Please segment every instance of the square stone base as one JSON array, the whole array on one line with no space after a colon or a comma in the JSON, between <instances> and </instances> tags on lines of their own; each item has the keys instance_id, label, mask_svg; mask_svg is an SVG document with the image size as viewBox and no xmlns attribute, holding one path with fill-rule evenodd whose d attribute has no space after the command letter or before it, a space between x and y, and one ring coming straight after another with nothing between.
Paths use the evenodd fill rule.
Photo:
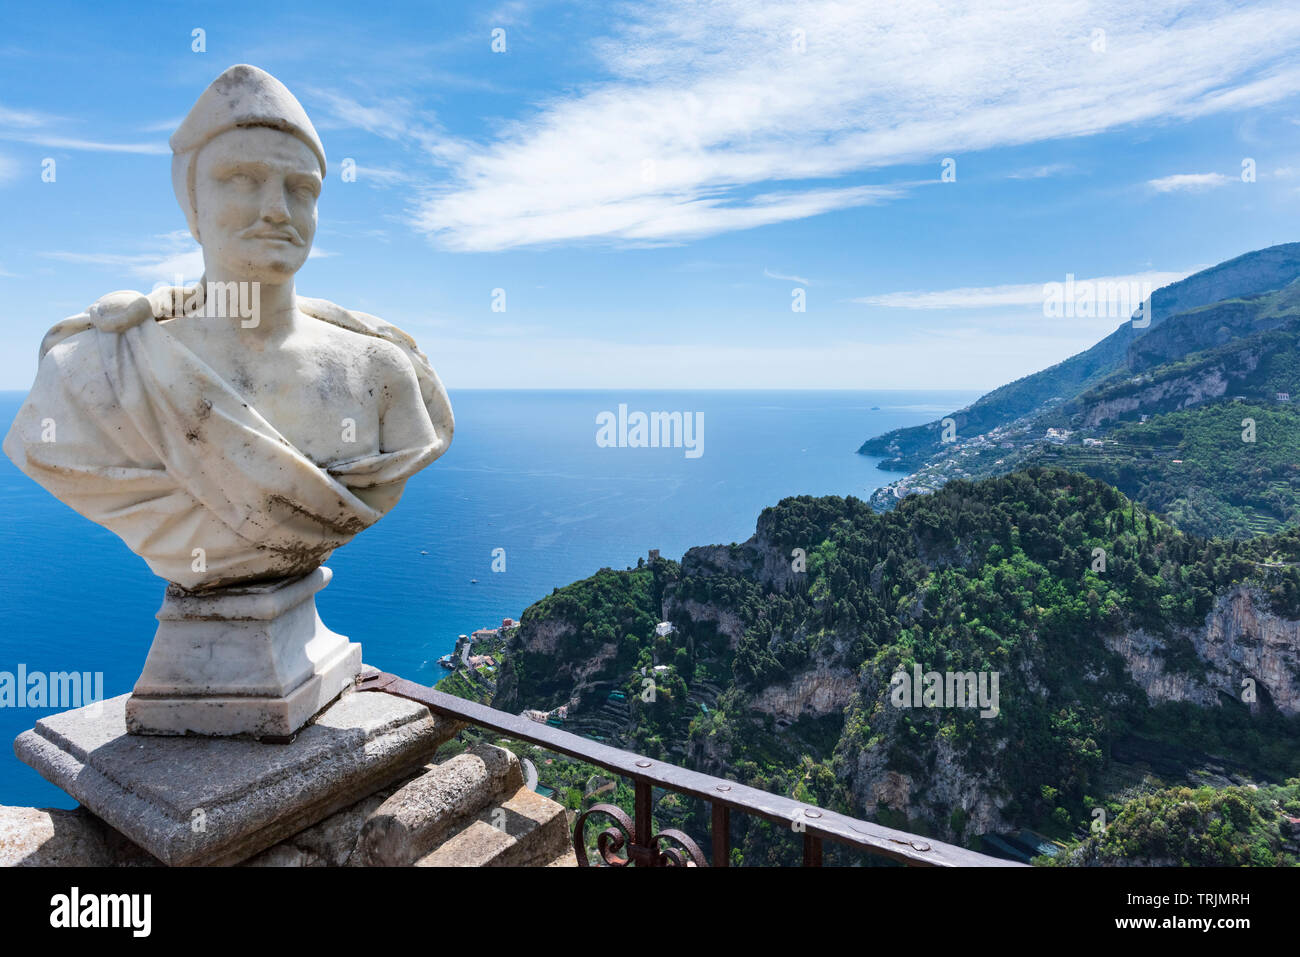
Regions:
<instances>
[{"instance_id":1,"label":"square stone base","mask_svg":"<svg viewBox=\"0 0 1300 957\"><path fill-rule=\"evenodd\" d=\"M168 865L233 864L245 859L421 768L462 725L433 715L423 705L379 692L347 692L286 745L236 738L146 736L128 735L125 715L126 695L44 718L14 741L17 756L120 832Z\"/></svg>"},{"instance_id":2,"label":"square stone base","mask_svg":"<svg viewBox=\"0 0 1300 957\"><path fill-rule=\"evenodd\" d=\"M353 683L361 668L361 646L325 627L316 609L315 595L328 584L333 573L321 566L305 576L257 585L229 587L197 594L169 585L157 616L159 624L143 670L125 707L128 732L143 735L241 735L286 740Z\"/></svg>"},{"instance_id":3,"label":"square stone base","mask_svg":"<svg viewBox=\"0 0 1300 957\"><path fill-rule=\"evenodd\" d=\"M131 734L185 734L223 736L243 734L275 740L287 739L354 682L362 666L361 644L348 642L338 649L333 659L293 690L282 696L173 696L143 697L137 693L129 696L124 710L127 726Z\"/></svg>"}]
</instances>

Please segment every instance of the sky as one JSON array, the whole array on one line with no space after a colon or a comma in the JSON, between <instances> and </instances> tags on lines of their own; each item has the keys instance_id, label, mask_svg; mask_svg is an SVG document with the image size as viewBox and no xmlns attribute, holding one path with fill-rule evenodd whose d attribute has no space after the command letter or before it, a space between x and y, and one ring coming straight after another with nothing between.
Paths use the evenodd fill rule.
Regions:
<instances>
[{"instance_id":1,"label":"sky","mask_svg":"<svg viewBox=\"0 0 1300 957\"><path fill-rule=\"evenodd\" d=\"M8 4L0 44L0 390L29 387L44 330L111 291L200 276L202 257L171 192L169 136L206 86L228 66L247 61L277 75L304 104L324 143L329 163L313 256L298 275L298 291L381 316L412 334L450 388L560 388L987 389L1053 364L1097 342L1127 317L1045 316L1044 284L1112 278L1160 285L1251 250L1300 238L1300 6L1292 0L1253 3L1006 0L978 3L691 0L633 3L240 3Z\"/></svg>"}]
</instances>

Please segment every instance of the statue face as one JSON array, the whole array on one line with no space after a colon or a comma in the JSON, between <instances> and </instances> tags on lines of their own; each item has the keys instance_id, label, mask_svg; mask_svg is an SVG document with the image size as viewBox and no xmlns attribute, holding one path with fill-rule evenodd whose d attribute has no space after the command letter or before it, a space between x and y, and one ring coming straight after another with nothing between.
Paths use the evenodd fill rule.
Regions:
<instances>
[{"instance_id":1,"label":"statue face","mask_svg":"<svg viewBox=\"0 0 1300 957\"><path fill-rule=\"evenodd\" d=\"M322 183L319 164L311 149L294 135L266 127L231 129L215 137L198 151L194 176L198 232L208 273L246 281L284 283L302 266L308 257L317 222L316 204Z\"/></svg>"}]
</instances>

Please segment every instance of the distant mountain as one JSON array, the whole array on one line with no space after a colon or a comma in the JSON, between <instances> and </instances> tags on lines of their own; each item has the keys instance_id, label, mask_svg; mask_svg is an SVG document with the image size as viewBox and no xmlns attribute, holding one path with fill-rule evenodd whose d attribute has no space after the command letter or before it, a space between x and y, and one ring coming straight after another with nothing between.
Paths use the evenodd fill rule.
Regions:
<instances>
[{"instance_id":1,"label":"distant mountain","mask_svg":"<svg viewBox=\"0 0 1300 957\"><path fill-rule=\"evenodd\" d=\"M939 423L887 434L866 443L859 452L888 456L882 466L909 470L912 474L874 493L872 505L887 509L908 493L932 491L951 479L988 477L1039 464L1062 466L1099 478L1197 534L1242 537L1278 530L1300 519L1300 418L1291 401L1300 399L1300 244L1288 244L1239 257L1156 292L1152 326L1141 330L1127 324L1093 348L1053 368L996 390L952 417L957 421L956 441L941 442Z\"/></svg>"},{"instance_id":2,"label":"distant mountain","mask_svg":"<svg viewBox=\"0 0 1300 957\"><path fill-rule=\"evenodd\" d=\"M968 407L952 414L959 434L985 433L1038 411L1054 400L1067 400L1131 368L1130 363L1150 361L1140 343L1150 338L1154 357L1181 340L1181 335L1159 335L1164 324L1172 317L1228 300L1238 300L1280 289L1300 276L1300 243L1289 243L1251 252L1202 271L1154 292L1150 326L1141 329L1128 321L1095 346L1056 365L993 390ZM881 468L911 471L921 466L930 455L944 451L939 421L920 426L895 430L865 442L858 450L861 454L884 457ZM1218 314L1194 320L1216 330L1221 325Z\"/></svg>"}]
</instances>

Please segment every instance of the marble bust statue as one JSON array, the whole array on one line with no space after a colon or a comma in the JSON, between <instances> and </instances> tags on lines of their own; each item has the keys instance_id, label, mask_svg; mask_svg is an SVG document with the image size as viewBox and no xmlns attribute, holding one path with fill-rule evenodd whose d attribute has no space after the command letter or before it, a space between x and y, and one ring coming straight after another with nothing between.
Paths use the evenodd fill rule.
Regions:
<instances>
[{"instance_id":1,"label":"marble bust statue","mask_svg":"<svg viewBox=\"0 0 1300 957\"><path fill-rule=\"evenodd\" d=\"M323 646L347 641L315 624L300 636L302 648L259 676L230 641L189 631L160 650L168 622L248 621L239 603L276 606L264 627L284 633L299 604L286 604L305 590L309 597L329 580L321 562L396 505L407 479L446 452L455 426L447 394L428 360L406 333L379 318L297 294L293 277L308 258L317 224L317 201L327 169L323 146L300 103L278 80L254 66L230 67L203 93L171 139L173 188L203 255L204 276L196 286L108 294L83 313L55 324L42 342L36 380L2 445L22 471L82 515L114 532L171 586L159 617L163 621L134 698L283 698L301 683L306 664L320 678ZM294 718L250 728L201 727L187 716L182 727L132 728L159 733L291 733ZM194 673L202 656L231 659L208 676ZM351 664L359 667L359 646L349 644Z\"/></svg>"}]
</instances>

